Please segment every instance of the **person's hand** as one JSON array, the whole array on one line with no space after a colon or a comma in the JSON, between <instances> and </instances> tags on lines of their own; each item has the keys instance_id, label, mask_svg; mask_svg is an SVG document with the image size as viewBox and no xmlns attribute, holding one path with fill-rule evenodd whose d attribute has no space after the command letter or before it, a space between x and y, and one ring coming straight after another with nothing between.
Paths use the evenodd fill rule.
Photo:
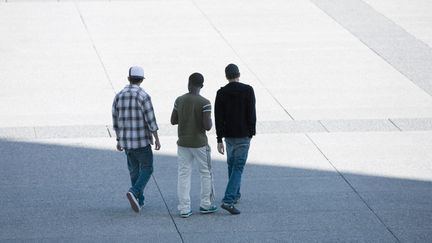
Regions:
<instances>
[{"instance_id":1,"label":"person's hand","mask_svg":"<svg viewBox=\"0 0 432 243\"><path fill-rule=\"evenodd\" d=\"M223 143L218 143L217 146L218 152L223 155L224 153L224 147Z\"/></svg>"},{"instance_id":2,"label":"person's hand","mask_svg":"<svg viewBox=\"0 0 432 243\"><path fill-rule=\"evenodd\" d=\"M121 147L119 142L117 141L116 149L119 151L123 151L123 148Z\"/></svg>"},{"instance_id":3,"label":"person's hand","mask_svg":"<svg viewBox=\"0 0 432 243\"><path fill-rule=\"evenodd\" d=\"M155 140L155 150L160 150L161 146L160 141L159 140Z\"/></svg>"}]
</instances>

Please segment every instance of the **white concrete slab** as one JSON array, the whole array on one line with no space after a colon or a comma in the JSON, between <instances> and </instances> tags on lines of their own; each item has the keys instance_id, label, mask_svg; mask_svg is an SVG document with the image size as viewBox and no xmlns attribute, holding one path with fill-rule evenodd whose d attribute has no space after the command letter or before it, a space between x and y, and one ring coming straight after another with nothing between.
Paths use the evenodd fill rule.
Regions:
<instances>
[{"instance_id":1,"label":"white concrete slab","mask_svg":"<svg viewBox=\"0 0 432 243\"><path fill-rule=\"evenodd\" d=\"M430 118L426 118L420 119L422 118L418 118L416 119L391 119L395 124L397 126L402 130L405 131L426 130L431 130L432 128L432 119Z\"/></svg>"},{"instance_id":2,"label":"white concrete slab","mask_svg":"<svg viewBox=\"0 0 432 243\"><path fill-rule=\"evenodd\" d=\"M74 4L70 3L43 2L12 3L2 4L0 8L0 22L5 23L0 26L0 32L3 36L0 40L1 52L3 57L0 61L1 68L0 73L1 85L0 112L6 115L0 121L0 126L4 127L8 126L59 125L59 117L68 117L69 123L80 124L86 124L88 119L90 123L97 122L102 125L110 122L106 112L110 110L110 105L114 91L104 75L103 69L97 57ZM40 121L37 117L43 117Z\"/></svg>"},{"instance_id":3,"label":"white concrete slab","mask_svg":"<svg viewBox=\"0 0 432 243\"><path fill-rule=\"evenodd\" d=\"M111 135L108 131L106 126L90 126L71 126L49 127L35 127L35 132L36 138L67 138L69 137L74 138L103 137L108 137Z\"/></svg>"},{"instance_id":4,"label":"white concrete slab","mask_svg":"<svg viewBox=\"0 0 432 243\"><path fill-rule=\"evenodd\" d=\"M202 94L213 101L216 90L225 84L223 69L227 63L234 62L239 64L244 82L252 84L256 88L258 116L259 121L278 121L290 119L290 115L297 119L336 119L430 117L431 98L423 93L351 35L309 2L301 1L264 3L257 1L248 2L248 7L242 13L241 18L235 18L234 11L244 3L239 2L226 9L222 10L208 2L173 1L153 2L98 1L73 3L31 2L3 4L1 9L3 18L12 24L0 26L2 33L7 33L1 41L2 51L7 57L0 74L1 80L16 80L16 71L28 66L37 71L22 72L20 85L10 86L8 82L3 82L1 110L10 109L8 104L15 103L15 109L5 115L0 122L0 126L46 126L95 124L110 124L109 112L113 95L126 84L125 73L128 67L136 64L144 66L148 77L143 85L153 97L158 118L161 122L168 121L174 98L186 92L187 77L191 72L200 71L206 76L206 83ZM290 114L286 114L275 98ZM273 18L265 18L270 13ZM315 30L319 23L320 31ZM134 5L132 14L130 4Z\"/></svg>"},{"instance_id":5,"label":"white concrete slab","mask_svg":"<svg viewBox=\"0 0 432 243\"><path fill-rule=\"evenodd\" d=\"M351 132L366 131L364 132L373 131L399 131L399 129L391 123L391 121L383 119L379 120L378 119L372 120L363 119L365 120L326 120L320 121L329 132Z\"/></svg>"},{"instance_id":6,"label":"white concrete slab","mask_svg":"<svg viewBox=\"0 0 432 243\"><path fill-rule=\"evenodd\" d=\"M257 123L257 134L278 133L298 133L319 132L326 132L327 130L321 125L319 121L305 121L290 120L286 121L265 121Z\"/></svg>"},{"instance_id":7,"label":"white concrete slab","mask_svg":"<svg viewBox=\"0 0 432 243\"><path fill-rule=\"evenodd\" d=\"M432 73L429 68L432 64L432 49L427 45L398 25L377 11L361 0L348 0L344 1L338 0L310 0L338 23L357 38L375 53L411 81L430 95L432 95L432 86L430 82L432 78Z\"/></svg>"},{"instance_id":8,"label":"white concrete slab","mask_svg":"<svg viewBox=\"0 0 432 243\"><path fill-rule=\"evenodd\" d=\"M424 117L429 115L432 107L432 99L366 46L309 1L280 1L270 3L259 1L248 1L247 6L240 15L236 11L244 6L244 2L230 3L231 9L222 9L206 1L197 1L199 5L217 28L257 76L295 119L360 119L419 116Z\"/></svg>"},{"instance_id":9,"label":"white concrete slab","mask_svg":"<svg viewBox=\"0 0 432 243\"><path fill-rule=\"evenodd\" d=\"M343 173L353 173L363 175L367 175L406 179L410 179L432 181L432 169L431 165L432 151L430 147L432 143L432 133L428 131L420 132L400 132L352 133L321 133L311 134L309 135L337 169Z\"/></svg>"},{"instance_id":10,"label":"white concrete slab","mask_svg":"<svg viewBox=\"0 0 432 243\"><path fill-rule=\"evenodd\" d=\"M302 169L308 169L333 172L335 171L331 166L319 152L304 134L281 134L279 135L275 134L273 135L261 135L252 140L251 147L248 159L249 163L258 165L277 166ZM283 156L279 153L283 151Z\"/></svg>"},{"instance_id":11,"label":"white concrete slab","mask_svg":"<svg viewBox=\"0 0 432 243\"><path fill-rule=\"evenodd\" d=\"M126 77L129 65L143 65L147 78L142 85L150 94L154 103L158 119L162 122L169 122L170 116L175 98L187 92L187 77L194 72L200 72L204 75L205 81L202 94L213 103L217 89L226 84L224 69L226 65L232 62L238 64L241 72L243 81L255 87L257 99L258 120L285 120L289 118L277 104L269 93L258 83L253 75L242 63L232 50L191 1L147 1L130 3L124 2L79 2L79 8L87 25L92 37L117 91L124 87L127 82Z\"/></svg>"},{"instance_id":12,"label":"white concrete slab","mask_svg":"<svg viewBox=\"0 0 432 243\"><path fill-rule=\"evenodd\" d=\"M0 128L0 138L5 139L22 139L26 138L28 139L32 139L36 138L35 129L32 127L23 127L19 128L15 127L7 127L3 128Z\"/></svg>"},{"instance_id":13,"label":"white concrete slab","mask_svg":"<svg viewBox=\"0 0 432 243\"><path fill-rule=\"evenodd\" d=\"M419 39L431 47L432 47L432 14L431 16L432 8L432 2L425 0L417 0L413 1L407 0L363 0L368 4L376 10L384 15L388 18Z\"/></svg>"}]
</instances>

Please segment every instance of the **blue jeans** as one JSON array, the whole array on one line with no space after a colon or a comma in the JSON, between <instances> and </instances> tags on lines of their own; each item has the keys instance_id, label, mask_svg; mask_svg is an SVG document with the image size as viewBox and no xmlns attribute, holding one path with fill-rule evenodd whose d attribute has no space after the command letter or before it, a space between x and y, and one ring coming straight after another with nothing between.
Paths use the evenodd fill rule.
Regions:
<instances>
[{"instance_id":1,"label":"blue jeans","mask_svg":"<svg viewBox=\"0 0 432 243\"><path fill-rule=\"evenodd\" d=\"M150 145L142 148L134 149L125 149L127 160L128 168L130 176L132 187L128 190L133 193L138 200L141 207L144 203L144 198L143 191L151 176L153 171L153 155L152 150Z\"/></svg>"},{"instance_id":2,"label":"blue jeans","mask_svg":"<svg viewBox=\"0 0 432 243\"><path fill-rule=\"evenodd\" d=\"M246 137L244 138L225 138L227 158L228 170L228 178L229 178L223 202L227 204L234 204L241 196L240 192L241 178L244 167L246 163L247 158L250 145L250 138Z\"/></svg>"}]
</instances>

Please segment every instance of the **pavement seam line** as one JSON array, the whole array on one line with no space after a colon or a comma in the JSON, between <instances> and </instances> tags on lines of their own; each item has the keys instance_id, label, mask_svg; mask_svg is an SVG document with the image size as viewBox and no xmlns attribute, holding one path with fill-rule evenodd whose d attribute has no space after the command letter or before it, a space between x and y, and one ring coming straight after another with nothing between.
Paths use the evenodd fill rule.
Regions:
<instances>
[{"instance_id":1,"label":"pavement seam line","mask_svg":"<svg viewBox=\"0 0 432 243\"><path fill-rule=\"evenodd\" d=\"M112 136L110 131L108 125L106 127L109 137L111 138Z\"/></svg>"},{"instance_id":2,"label":"pavement seam line","mask_svg":"<svg viewBox=\"0 0 432 243\"><path fill-rule=\"evenodd\" d=\"M108 71L97 48L91 34L89 29L84 18L76 0L74 0L74 4L79 15L81 21L90 40L92 46L100 63L106 77L114 93L115 95L116 93L116 91L113 84L108 72Z\"/></svg>"},{"instance_id":3,"label":"pavement seam line","mask_svg":"<svg viewBox=\"0 0 432 243\"><path fill-rule=\"evenodd\" d=\"M322 122L321 120L318 120L318 123L324 128L327 133L331 133L330 132L327 128Z\"/></svg>"},{"instance_id":4,"label":"pavement seam line","mask_svg":"<svg viewBox=\"0 0 432 243\"><path fill-rule=\"evenodd\" d=\"M398 129L398 130L402 132L402 129L398 126L397 126L395 122L394 122L389 118L388 117L389 122Z\"/></svg>"},{"instance_id":5,"label":"pavement seam line","mask_svg":"<svg viewBox=\"0 0 432 243\"><path fill-rule=\"evenodd\" d=\"M36 140L38 138L36 130L36 127L33 127L33 130L35 138Z\"/></svg>"},{"instance_id":6,"label":"pavement seam line","mask_svg":"<svg viewBox=\"0 0 432 243\"><path fill-rule=\"evenodd\" d=\"M307 133L305 133L305 135L309 140L329 163L337 173L345 182L351 189L359 198L365 205L369 210L371 212L372 212L379 221L387 230L397 241L397 242L401 242L400 240L390 228L379 216L372 208L367 202L354 187L349 181L336 167L331 161Z\"/></svg>"},{"instance_id":7,"label":"pavement seam line","mask_svg":"<svg viewBox=\"0 0 432 243\"><path fill-rule=\"evenodd\" d=\"M174 225L176 230L179 235L182 242L183 243L184 243L184 240L182 235L176 223L172 214L164 197L160 188L154 175L152 174L153 181L154 181L156 186L163 201L167 210Z\"/></svg>"},{"instance_id":8,"label":"pavement seam line","mask_svg":"<svg viewBox=\"0 0 432 243\"><path fill-rule=\"evenodd\" d=\"M196 2L195 0L191 0L193 4L199 11L215 31L222 39L225 43L233 52L239 59L247 69L257 80L273 99L283 110L290 118L291 120L295 120L294 118L288 111L281 103L270 91L264 84L259 77L251 68L230 43L212 21L208 15L202 10Z\"/></svg>"}]
</instances>

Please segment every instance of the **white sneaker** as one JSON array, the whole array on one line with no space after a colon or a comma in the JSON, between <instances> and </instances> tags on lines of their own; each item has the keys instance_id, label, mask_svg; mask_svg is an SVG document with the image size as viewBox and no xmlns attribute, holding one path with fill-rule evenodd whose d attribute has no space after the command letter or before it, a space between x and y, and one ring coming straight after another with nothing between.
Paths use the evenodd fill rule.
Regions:
<instances>
[{"instance_id":1,"label":"white sneaker","mask_svg":"<svg viewBox=\"0 0 432 243\"><path fill-rule=\"evenodd\" d=\"M180 212L180 217L185 218L187 218L191 216L192 215L192 211L187 211L189 212Z\"/></svg>"}]
</instances>

